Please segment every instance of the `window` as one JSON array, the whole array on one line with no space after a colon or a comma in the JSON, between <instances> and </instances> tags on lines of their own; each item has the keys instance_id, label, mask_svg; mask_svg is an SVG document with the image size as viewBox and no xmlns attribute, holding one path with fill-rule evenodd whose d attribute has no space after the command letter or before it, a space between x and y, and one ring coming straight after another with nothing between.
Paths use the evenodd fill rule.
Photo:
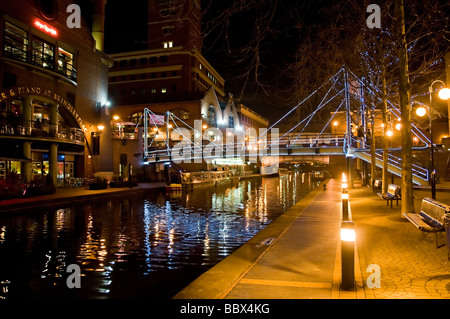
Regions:
<instances>
[{"instance_id":1,"label":"window","mask_svg":"<svg viewBox=\"0 0 450 319\"><path fill-rule=\"evenodd\" d=\"M54 70L55 52L55 48L53 45L46 42L38 38L33 38L32 43L32 63L36 65L47 69Z\"/></svg>"},{"instance_id":2,"label":"window","mask_svg":"<svg viewBox=\"0 0 450 319\"><path fill-rule=\"evenodd\" d=\"M216 115L215 111L214 106L210 105L208 111L207 116L208 124L215 127L216 125Z\"/></svg>"},{"instance_id":3,"label":"window","mask_svg":"<svg viewBox=\"0 0 450 319\"><path fill-rule=\"evenodd\" d=\"M71 52L60 47L57 47L53 44L37 37L33 35L29 38L28 33L8 22L5 22L4 36L3 41L3 53L5 57L14 59L23 62L32 64L49 70L58 72L68 78L75 81L77 76L74 61L74 54Z\"/></svg>"},{"instance_id":4,"label":"window","mask_svg":"<svg viewBox=\"0 0 450 319\"><path fill-rule=\"evenodd\" d=\"M166 93L167 91L167 87L166 89L165 87L161 89L161 93Z\"/></svg>"},{"instance_id":5,"label":"window","mask_svg":"<svg viewBox=\"0 0 450 319\"><path fill-rule=\"evenodd\" d=\"M160 58L160 62L163 63L167 63L168 61L168 57L166 56L161 56Z\"/></svg>"},{"instance_id":6,"label":"window","mask_svg":"<svg viewBox=\"0 0 450 319\"><path fill-rule=\"evenodd\" d=\"M163 17L174 16L176 13L176 9L172 8L167 8L169 9L161 9L160 11L160 15Z\"/></svg>"},{"instance_id":7,"label":"window","mask_svg":"<svg viewBox=\"0 0 450 319\"><path fill-rule=\"evenodd\" d=\"M173 41L167 41L169 42L164 42L163 45L163 47L167 49L168 48L172 48L173 46Z\"/></svg>"},{"instance_id":8,"label":"window","mask_svg":"<svg viewBox=\"0 0 450 319\"><path fill-rule=\"evenodd\" d=\"M26 32L15 26L5 21L4 40L4 53L6 57L25 62L27 61L28 41L28 36Z\"/></svg>"},{"instance_id":9,"label":"window","mask_svg":"<svg viewBox=\"0 0 450 319\"><path fill-rule=\"evenodd\" d=\"M162 28L163 34L165 36L174 34L173 33L174 27L172 26L166 26Z\"/></svg>"},{"instance_id":10,"label":"window","mask_svg":"<svg viewBox=\"0 0 450 319\"><path fill-rule=\"evenodd\" d=\"M142 117L143 113L142 112L138 112L133 114L132 114L130 118L130 121L136 124L142 124Z\"/></svg>"},{"instance_id":11,"label":"window","mask_svg":"<svg viewBox=\"0 0 450 319\"><path fill-rule=\"evenodd\" d=\"M131 89L130 94L132 95L136 95L136 89Z\"/></svg>"},{"instance_id":12,"label":"window","mask_svg":"<svg viewBox=\"0 0 450 319\"><path fill-rule=\"evenodd\" d=\"M96 134L97 133L92 132L91 138L92 150L92 155L100 155L100 135Z\"/></svg>"},{"instance_id":13,"label":"window","mask_svg":"<svg viewBox=\"0 0 450 319\"><path fill-rule=\"evenodd\" d=\"M157 62L157 57L150 57L150 64L156 64Z\"/></svg>"},{"instance_id":14,"label":"window","mask_svg":"<svg viewBox=\"0 0 450 319\"><path fill-rule=\"evenodd\" d=\"M58 50L58 72L66 76L71 79L75 80L76 78L76 72L74 66L73 58L73 54L59 47Z\"/></svg>"},{"instance_id":15,"label":"window","mask_svg":"<svg viewBox=\"0 0 450 319\"><path fill-rule=\"evenodd\" d=\"M147 63L147 58L140 58L139 63L141 65L146 65Z\"/></svg>"},{"instance_id":16,"label":"window","mask_svg":"<svg viewBox=\"0 0 450 319\"><path fill-rule=\"evenodd\" d=\"M189 112L186 110L181 108L177 108L169 111L174 114L177 117L182 120L185 120L189 119Z\"/></svg>"},{"instance_id":17,"label":"window","mask_svg":"<svg viewBox=\"0 0 450 319\"><path fill-rule=\"evenodd\" d=\"M120 63L120 67L127 67L128 61L126 60L121 60Z\"/></svg>"},{"instance_id":18,"label":"window","mask_svg":"<svg viewBox=\"0 0 450 319\"><path fill-rule=\"evenodd\" d=\"M151 93L154 94L158 91L157 90L156 88L151 88Z\"/></svg>"},{"instance_id":19,"label":"window","mask_svg":"<svg viewBox=\"0 0 450 319\"><path fill-rule=\"evenodd\" d=\"M234 117L231 115L229 115L229 128L234 128Z\"/></svg>"}]
</instances>

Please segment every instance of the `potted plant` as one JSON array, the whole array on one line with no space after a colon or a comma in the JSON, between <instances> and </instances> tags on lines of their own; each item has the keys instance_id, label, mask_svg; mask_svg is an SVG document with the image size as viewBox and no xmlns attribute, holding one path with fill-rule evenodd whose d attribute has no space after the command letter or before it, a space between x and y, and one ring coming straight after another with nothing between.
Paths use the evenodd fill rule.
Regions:
<instances>
[{"instance_id":1,"label":"potted plant","mask_svg":"<svg viewBox=\"0 0 450 319\"><path fill-rule=\"evenodd\" d=\"M96 177L95 177L93 182L89 184L89 189L92 190L106 189L108 184L107 185L107 180L99 176L98 176Z\"/></svg>"}]
</instances>

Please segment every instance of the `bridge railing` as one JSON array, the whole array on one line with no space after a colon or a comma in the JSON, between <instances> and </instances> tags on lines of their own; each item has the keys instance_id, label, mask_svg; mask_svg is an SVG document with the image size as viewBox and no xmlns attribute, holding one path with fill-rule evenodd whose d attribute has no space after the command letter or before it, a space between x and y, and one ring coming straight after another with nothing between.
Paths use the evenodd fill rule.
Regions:
<instances>
[{"instance_id":1,"label":"bridge railing","mask_svg":"<svg viewBox=\"0 0 450 319\"><path fill-rule=\"evenodd\" d=\"M416 164L412 164L412 174L420 179L428 181L429 179L429 171L425 168L421 166ZM390 153L389 152L388 159L388 165L392 166L400 170L402 170L402 159ZM383 161L383 153L376 150L375 155L376 159L380 161ZM362 152L368 156L370 156L370 151L371 150Z\"/></svg>"}]
</instances>

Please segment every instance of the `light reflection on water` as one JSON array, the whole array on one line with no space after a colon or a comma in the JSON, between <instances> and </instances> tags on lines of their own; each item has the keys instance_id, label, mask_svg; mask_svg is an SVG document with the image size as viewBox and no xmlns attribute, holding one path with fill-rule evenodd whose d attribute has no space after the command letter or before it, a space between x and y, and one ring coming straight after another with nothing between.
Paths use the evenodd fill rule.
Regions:
<instances>
[{"instance_id":1,"label":"light reflection on water","mask_svg":"<svg viewBox=\"0 0 450 319\"><path fill-rule=\"evenodd\" d=\"M267 178L242 181L235 185L220 186L216 188L200 188L185 192L180 196L168 196L160 192L153 192L146 195L92 202L88 204L16 215L0 215L0 281L10 281L6 297L10 299L25 298L169 298L206 270L230 254L305 195L312 187L309 179L300 173L291 173L277 178ZM69 275L66 271L68 264L79 264L82 275L80 289L67 289L66 280Z\"/></svg>"}]
</instances>

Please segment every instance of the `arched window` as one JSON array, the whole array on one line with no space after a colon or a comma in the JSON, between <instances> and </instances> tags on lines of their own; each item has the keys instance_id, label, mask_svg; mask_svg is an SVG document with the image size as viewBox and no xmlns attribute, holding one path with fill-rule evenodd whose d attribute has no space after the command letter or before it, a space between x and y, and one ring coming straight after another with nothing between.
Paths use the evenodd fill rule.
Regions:
<instances>
[{"instance_id":1,"label":"arched window","mask_svg":"<svg viewBox=\"0 0 450 319\"><path fill-rule=\"evenodd\" d=\"M229 128L234 128L234 119L233 115L229 115Z\"/></svg>"},{"instance_id":2,"label":"arched window","mask_svg":"<svg viewBox=\"0 0 450 319\"><path fill-rule=\"evenodd\" d=\"M141 125L143 124L143 120L142 117L143 113L141 112L137 112L133 114L130 117L130 121L137 124Z\"/></svg>"},{"instance_id":3,"label":"arched window","mask_svg":"<svg viewBox=\"0 0 450 319\"><path fill-rule=\"evenodd\" d=\"M217 122L216 117L215 109L213 105L210 105L208 110L207 117L208 121L208 125L211 126L216 127Z\"/></svg>"}]
</instances>

